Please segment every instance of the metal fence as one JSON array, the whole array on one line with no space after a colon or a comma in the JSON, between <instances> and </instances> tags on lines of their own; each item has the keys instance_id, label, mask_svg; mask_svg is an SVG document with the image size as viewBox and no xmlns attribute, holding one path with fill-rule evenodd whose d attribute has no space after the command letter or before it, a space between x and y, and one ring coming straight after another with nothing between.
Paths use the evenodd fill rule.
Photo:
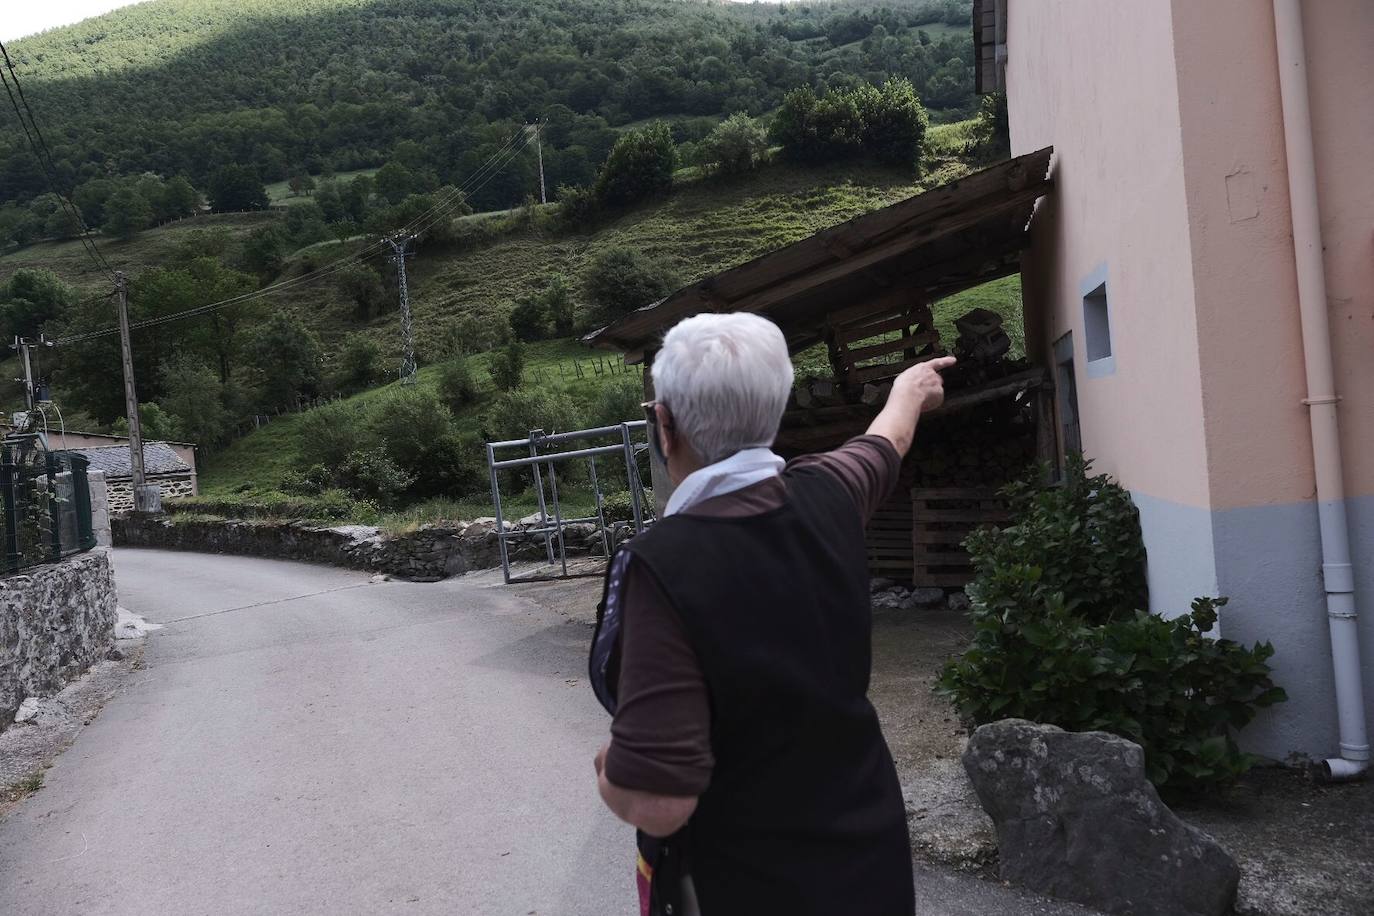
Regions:
<instances>
[{"instance_id":1,"label":"metal fence","mask_svg":"<svg viewBox=\"0 0 1374 916\"><path fill-rule=\"evenodd\" d=\"M48 450L45 438L37 434L6 436L0 444L0 498L3 502L3 523L0 527L0 552L3 556L3 571L10 573L92 549L96 544L92 521L86 457L73 452Z\"/></svg>"},{"instance_id":2,"label":"metal fence","mask_svg":"<svg viewBox=\"0 0 1374 916\"><path fill-rule=\"evenodd\" d=\"M509 542L543 539L548 565L561 564L561 577L569 577L565 533L568 525L595 524L607 558L624 534L642 532L653 519L653 506L645 495L636 455L647 447L647 442L635 443L635 433L645 430L646 422L642 420L617 425L546 435L540 430L533 430L526 439L487 443L487 455L504 581L511 582ZM532 472L532 482L537 493L538 523L535 527L505 530L499 471L527 469ZM557 463L586 460L589 482L593 492L595 514L579 518L564 518L560 501ZM607 522L596 458L614 456L622 461L631 501L632 519L628 522ZM549 451L557 446L599 438L617 440L611 444L560 451ZM520 458L497 459L498 451L511 449L525 453ZM550 577L534 576L521 580L528 581Z\"/></svg>"}]
</instances>

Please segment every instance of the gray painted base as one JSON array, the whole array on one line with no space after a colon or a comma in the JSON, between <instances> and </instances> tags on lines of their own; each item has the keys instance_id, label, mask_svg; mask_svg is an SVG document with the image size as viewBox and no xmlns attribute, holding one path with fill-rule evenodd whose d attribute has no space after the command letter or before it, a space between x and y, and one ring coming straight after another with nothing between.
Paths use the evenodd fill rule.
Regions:
<instances>
[{"instance_id":1,"label":"gray painted base","mask_svg":"<svg viewBox=\"0 0 1374 916\"><path fill-rule=\"evenodd\" d=\"M1213 511L1180 505L1138 493L1131 494L1140 510L1148 556L1152 611L1170 616L1183 612L1196 594L1222 594L1232 599L1221 615L1220 632L1226 638L1245 644L1269 640L1277 650L1271 662L1277 682L1288 692L1289 701L1262 713L1241 737L1246 749L1280 761L1298 757L1321 758L1339 751L1329 636L1321 576L1320 540L1316 502ZM1374 710L1374 496L1348 500L1352 552L1356 572L1357 606L1363 611L1359 626L1367 713Z\"/></svg>"}]
</instances>

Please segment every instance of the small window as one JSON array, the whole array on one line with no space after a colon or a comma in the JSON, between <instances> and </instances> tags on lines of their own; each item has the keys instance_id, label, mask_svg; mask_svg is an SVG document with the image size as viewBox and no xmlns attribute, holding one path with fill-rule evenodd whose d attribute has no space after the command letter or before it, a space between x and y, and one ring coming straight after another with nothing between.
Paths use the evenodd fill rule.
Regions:
<instances>
[{"instance_id":1,"label":"small window","mask_svg":"<svg viewBox=\"0 0 1374 916\"><path fill-rule=\"evenodd\" d=\"M1106 270L1105 265L1096 270L1083 284L1083 308L1086 358L1089 378L1093 378L1114 373L1114 362Z\"/></svg>"}]
</instances>

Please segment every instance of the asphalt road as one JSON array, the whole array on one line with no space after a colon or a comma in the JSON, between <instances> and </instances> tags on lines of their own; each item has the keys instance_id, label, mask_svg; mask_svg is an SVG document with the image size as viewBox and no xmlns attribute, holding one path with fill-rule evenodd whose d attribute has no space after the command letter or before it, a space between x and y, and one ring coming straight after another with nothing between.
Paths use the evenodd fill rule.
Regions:
<instances>
[{"instance_id":1,"label":"asphalt road","mask_svg":"<svg viewBox=\"0 0 1374 916\"><path fill-rule=\"evenodd\" d=\"M0 825L0 912L12 916L194 916L198 914L482 914L486 916L604 916L635 913L631 832L603 809L595 793L591 760L608 724L584 682L585 629L487 575L431 584L371 582L365 574L303 564L125 548L114 553L121 604L165 628L149 635L143 666L47 773L44 786ZM916 881L922 914L1079 913L966 877L918 867Z\"/></svg>"}]
</instances>

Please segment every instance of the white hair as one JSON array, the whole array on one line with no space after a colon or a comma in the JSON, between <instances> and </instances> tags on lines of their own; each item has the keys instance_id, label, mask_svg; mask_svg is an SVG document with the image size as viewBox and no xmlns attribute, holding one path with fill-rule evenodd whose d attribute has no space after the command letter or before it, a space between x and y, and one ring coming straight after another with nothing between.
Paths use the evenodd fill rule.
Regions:
<instances>
[{"instance_id":1,"label":"white hair","mask_svg":"<svg viewBox=\"0 0 1374 916\"><path fill-rule=\"evenodd\" d=\"M667 407L677 430L705 464L718 462L745 448L772 446L792 387L794 374L784 335L774 323L756 314L754 313L702 314L682 320L667 333L651 367L656 399Z\"/></svg>"}]
</instances>

